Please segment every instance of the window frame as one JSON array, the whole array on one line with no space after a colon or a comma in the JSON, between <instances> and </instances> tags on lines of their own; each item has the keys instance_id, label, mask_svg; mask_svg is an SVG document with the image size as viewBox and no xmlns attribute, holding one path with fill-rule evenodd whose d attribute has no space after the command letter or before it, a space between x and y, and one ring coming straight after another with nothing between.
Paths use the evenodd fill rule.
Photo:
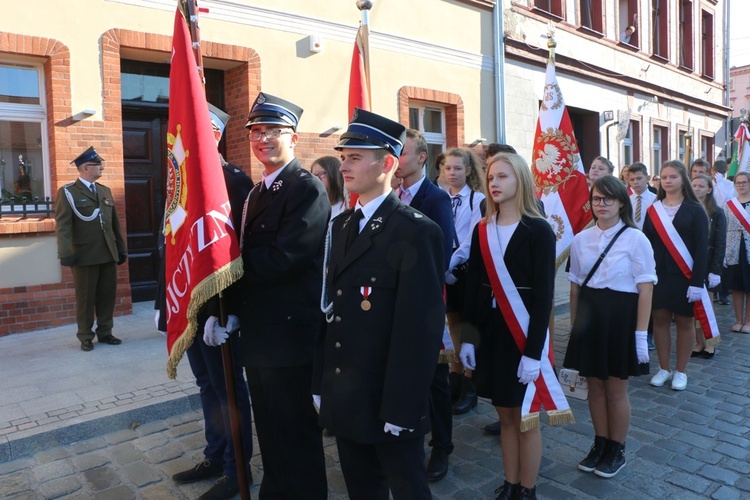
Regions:
<instances>
[{"instance_id":1,"label":"window frame","mask_svg":"<svg viewBox=\"0 0 750 500\"><path fill-rule=\"evenodd\" d=\"M41 179L43 187L42 201L52 197L51 186L51 171L49 147L49 138L47 108L47 91L45 83L45 72L44 63L40 61L3 55L0 59L0 65L23 67L34 69L37 73L37 80L39 92L39 104L10 103L0 102L0 121L31 123L38 123L40 127L40 138L42 153L42 170ZM30 207L29 211L32 213L38 211Z\"/></svg>"},{"instance_id":2,"label":"window frame","mask_svg":"<svg viewBox=\"0 0 750 500\"><path fill-rule=\"evenodd\" d=\"M683 69L693 71L694 69L693 34L693 4L692 0L679 0L678 16L677 20L678 34L678 66Z\"/></svg>"},{"instance_id":3,"label":"window frame","mask_svg":"<svg viewBox=\"0 0 750 500\"><path fill-rule=\"evenodd\" d=\"M578 0L578 14L579 26L587 30L600 34L604 34L603 5L603 0ZM583 5L585 1L591 4L589 8L588 17L590 17L590 25L584 24L584 10Z\"/></svg>"},{"instance_id":4,"label":"window frame","mask_svg":"<svg viewBox=\"0 0 750 500\"><path fill-rule=\"evenodd\" d=\"M412 108L418 110L418 127L412 127L411 120L409 120L408 128L414 128L422 133L429 148L429 145L440 146L441 152L445 152L447 148L447 139L446 106L438 103L415 100L410 99L408 107L410 117ZM440 111L442 134L431 132L425 132L424 127L424 110ZM430 157L428 150L428 157L425 166L426 173L429 178L431 173L437 174L437 172L433 172L435 159Z\"/></svg>"},{"instance_id":5,"label":"window frame","mask_svg":"<svg viewBox=\"0 0 750 500\"><path fill-rule=\"evenodd\" d=\"M560 20L565 20L565 9L564 0L532 0L531 7L535 10ZM547 6L541 6L542 2Z\"/></svg>"},{"instance_id":6,"label":"window frame","mask_svg":"<svg viewBox=\"0 0 750 500\"><path fill-rule=\"evenodd\" d=\"M651 18L652 22L652 54L657 57L667 60L669 59L669 39L670 35L669 28L669 0L652 0L652 7L651 5L652 14Z\"/></svg>"},{"instance_id":7,"label":"window frame","mask_svg":"<svg viewBox=\"0 0 750 500\"><path fill-rule=\"evenodd\" d=\"M708 78L713 79L715 75L714 68L715 64L714 44L715 40L714 35L714 17L713 13L701 8L701 42L700 46L701 52L701 76Z\"/></svg>"}]
</instances>

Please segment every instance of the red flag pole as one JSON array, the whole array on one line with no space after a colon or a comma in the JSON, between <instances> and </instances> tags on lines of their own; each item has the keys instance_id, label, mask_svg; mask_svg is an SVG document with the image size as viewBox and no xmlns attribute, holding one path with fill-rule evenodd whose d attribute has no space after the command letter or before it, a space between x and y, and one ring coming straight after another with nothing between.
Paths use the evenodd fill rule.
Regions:
<instances>
[{"instance_id":1,"label":"red flag pole","mask_svg":"<svg viewBox=\"0 0 750 500\"><path fill-rule=\"evenodd\" d=\"M227 395L231 431L234 450L240 496L242 500L250 500L249 485L246 469L242 432L242 424L237 402L237 394L234 377L234 366L231 349L231 335L221 347L222 357ZM202 55L200 43L199 9L197 5L197 0L179 0L182 13L186 16L190 30L193 51L201 80L205 88L205 78L202 63ZM223 294L219 291L219 322L222 327L227 325L227 314Z\"/></svg>"}]
</instances>

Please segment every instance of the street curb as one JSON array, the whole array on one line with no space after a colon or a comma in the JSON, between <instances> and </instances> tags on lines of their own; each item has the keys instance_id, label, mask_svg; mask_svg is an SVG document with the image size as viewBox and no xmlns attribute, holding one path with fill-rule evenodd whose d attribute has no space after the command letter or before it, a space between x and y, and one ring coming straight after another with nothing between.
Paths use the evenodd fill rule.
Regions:
<instances>
[{"instance_id":1,"label":"street curb","mask_svg":"<svg viewBox=\"0 0 750 500\"><path fill-rule=\"evenodd\" d=\"M0 437L0 464L31 456L39 452L55 447L67 445L125 429L130 429L133 423L143 424L152 421L159 420L201 409L200 395L196 393L175 398L155 398L143 405L136 408L122 410L120 407L109 412L100 412L91 418L80 417L67 422L64 426L52 426L40 427L33 430L18 432Z\"/></svg>"}]
</instances>

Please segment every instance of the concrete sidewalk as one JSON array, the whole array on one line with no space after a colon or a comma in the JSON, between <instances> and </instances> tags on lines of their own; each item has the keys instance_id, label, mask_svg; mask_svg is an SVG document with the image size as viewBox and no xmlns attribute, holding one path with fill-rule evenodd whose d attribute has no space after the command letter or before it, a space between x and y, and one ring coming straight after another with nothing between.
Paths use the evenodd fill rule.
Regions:
<instances>
[{"instance_id":1,"label":"concrete sidewalk","mask_svg":"<svg viewBox=\"0 0 750 500\"><path fill-rule=\"evenodd\" d=\"M133 315L115 318L114 334L124 342L118 346L94 343L94 352L83 352L75 335L75 324L39 331L0 337L0 463L13 460L53 447L128 428L137 423L161 419L187 412L200 407L197 387L186 358L179 364L177 380L170 380L166 373L167 352L165 338L154 329L152 302L134 304Z\"/></svg>"}]
</instances>

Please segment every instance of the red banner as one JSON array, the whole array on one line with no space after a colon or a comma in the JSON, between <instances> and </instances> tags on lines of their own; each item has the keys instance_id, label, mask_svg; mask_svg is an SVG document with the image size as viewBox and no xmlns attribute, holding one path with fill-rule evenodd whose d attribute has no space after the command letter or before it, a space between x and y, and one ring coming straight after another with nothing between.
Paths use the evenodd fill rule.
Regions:
<instances>
[{"instance_id":1,"label":"red banner","mask_svg":"<svg viewBox=\"0 0 750 500\"><path fill-rule=\"evenodd\" d=\"M355 108L371 111L371 101L369 71L369 29L367 25L361 25L357 33L355 40L352 57L350 75L350 81L348 99L348 111L347 122L350 120L354 113ZM354 193L349 193L349 206L354 207L359 196Z\"/></svg>"},{"instance_id":2,"label":"red banner","mask_svg":"<svg viewBox=\"0 0 750 500\"><path fill-rule=\"evenodd\" d=\"M187 23L178 8L175 18L170 78L167 168L167 197L164 222L165 250L167 345L169 355L167 371L170 378L175 378L177 365L196 334L196 315L206 302L242 276L242 263L218 151L212 128L204 89L192 49Z\"/></svg>"},{"instance_id":3,"label":"red banner","mask_svg":"<svg viewBox=\"0 0 750 500\"><path fill-rule=\"evenodd\" d=\"M592 219L588 198L589 192L579 151L571 123L556 76L554 61L550 60L547 66L544 90L539 112L539 117L533 147L533 159L531 167L538 195L544 204L547 218L556 234L557 242L556 248L557 266L567 258L567 251L572 243L574 235L583 230Z\"/></svg>"}]
</instances>

